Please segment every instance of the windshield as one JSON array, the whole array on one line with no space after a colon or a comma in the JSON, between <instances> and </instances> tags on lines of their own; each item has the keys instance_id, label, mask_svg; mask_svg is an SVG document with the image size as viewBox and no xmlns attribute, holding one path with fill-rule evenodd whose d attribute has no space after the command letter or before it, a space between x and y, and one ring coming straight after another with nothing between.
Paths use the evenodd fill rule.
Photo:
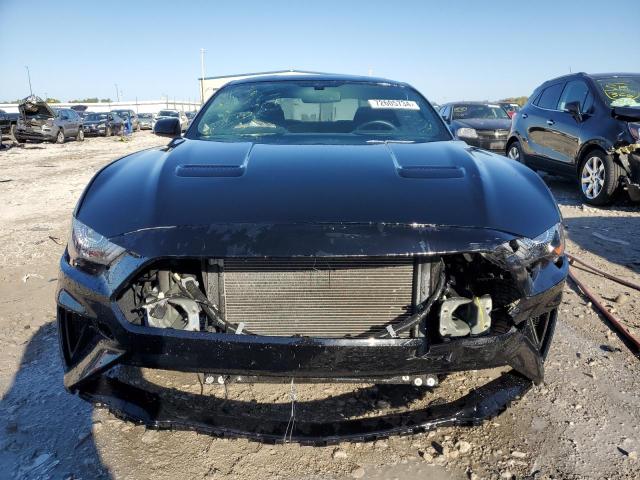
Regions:
<instances>
[{"instance_id":1,"label":"windshield","mask_svg":"<svg viewBox=\"0 0 640 480\"><path fill-rule=\"evenodd\" d=\"M114 113L121 117L126 118L129 116L129 112L125 110L118 110L111 112Z\"/></svg>"},{"instance_id":2,"label":"windshield","mask_svg":"<svg viewBox=\"0 0 640 480\"><path fill-rule=\"evenodd\" d=\"M640 106L640 76L631 76L627 77L610 77L595 80L602 92L605 100L610 107L635 107Z\"/></svg>"},{"instance_id":3,"label":"windshield","mask_svg":"<svg viewBox=\"0 0 640 480\"><path fill-rule=\"evenodd\" d=\"M509 117L504 109L500 105L478 104L466 104L454 106L452 118L455 120L460 119L504 119L509 120Z\"/></svg>"},{"instance_id":4,"label":"windshield","mask_svg":"<svg viewBox=\"0 0 640 480\"><path fill-rule=\"evenodd\" d=\"M179 117L179 113L176 111L166 110L162 110L158 112L157 116L160 117Z\"/></svg>"},{"instance_id":5,"label":"windshield","mask_svg":"<svg viewBox=\"0 0 640 480\"><path fill-rule=\"evenodd\" d=\"M100 113L91 113L93 114L89 114L84 118L89 121L93 121L106 120L107 118L107 114L103 113L99 114Z\"/></svg>"},{"instance_id":6,"label":"windshield","mask_svg":"<svg viewBox=\"0 0 640 480\"><path fill-rule=\"evenodd\" d=\"M323 134L327 136L358 139L426 141L451 140L450 135L441 120L424 98L411 88L362 82L324 81L274 81L232 85L223 88L206 107L198 122L192 130L192 138L207 139L231 139L249 136L277 136L286 135L289 140L295 136Z\"/></svg>"}]
</instances>

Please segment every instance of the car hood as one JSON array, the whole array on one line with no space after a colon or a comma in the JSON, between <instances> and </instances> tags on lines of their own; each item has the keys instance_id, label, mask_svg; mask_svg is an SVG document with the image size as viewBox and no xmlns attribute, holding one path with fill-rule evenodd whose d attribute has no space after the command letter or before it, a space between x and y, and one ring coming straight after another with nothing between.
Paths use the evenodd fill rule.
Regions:
<instances>
[{"instance_id":1,"label":"car hood","mask_svg":"<svg viewBox=\"0 0 640 480\"><path fill-rule=\"evenodd\" d=\"M106 119L96 120L85 120L87 119L83 120L83 123L85 126L90 125L104 124L109 122L110 121Z\"/></svg>"},{"instance_id":2,"label":"car hood","mask_svg":"<svg viewBox=\"0 0 640 480\"><path fill-rule=\"evenodd\" d=\"M511 126L511 119L492 119L473 118L469 119L459 120L455 120L451 123L457 128L463 127L467 127L482 130L509 130Z\"/></svg>"},{"instance_id":3,"label":"car hood","mask_svg":"<svg viewBox=\"0 0 640 480\"><path fill-rule=\"evenodd\" d=\"M39 97L33 95L23 99L19 104L18 108L22 116L26 117L39 115L44 117L55 118L56 114L49 106L46 102Z\"/></svg>"},{"instance_id":4,"label":"car hood","mask_svg":"<svg viewBox=\"0 0 640 480\"><path fill-rule=\"evenodd\" d=\"M419 244L428 243L429 232L447 227L476 231L483 229L530 237L536 236L560 221L557 207L547 187L535 173L520 164L455 141L424 143L378 143L362 145L290 145L242 142L229 143L180 139L175 147L142 151L114 162L98 173L86 190L75 212L79 220L109 238L155 232L155 242L165 242L168 233L180 232L175 244L198 237L203 250L207 249L208 235L230 239L241 229L244 237L259 234L257 228L278 229L301 243L316 228L349 237L349 225L363 235L387 233L395 228L421 230ZM504 240L494 235L492 240Z\"/></svg>"}]
</instances>

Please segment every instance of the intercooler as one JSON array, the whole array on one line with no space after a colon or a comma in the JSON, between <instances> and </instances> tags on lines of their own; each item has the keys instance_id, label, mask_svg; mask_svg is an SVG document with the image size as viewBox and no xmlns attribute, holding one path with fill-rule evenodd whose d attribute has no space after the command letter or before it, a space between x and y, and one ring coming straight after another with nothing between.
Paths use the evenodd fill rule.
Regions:
<instances>
[{"instance_id":1,"label":"intercooler","mask_svg":"<svg viewBox=\"0 0 640 480\"><path fill-rule=\"evenodd\" d=\"M275 336L347 337L376 332L384 329L386 325L400 322L412 313L414 285L414 260L410 258L356 258L345 258L227 259L213 262L219 274L208 281L211 295L218 298L226 320L235 324L244 323L244 328L256 334Z\"/></svg>"}]
</instances>

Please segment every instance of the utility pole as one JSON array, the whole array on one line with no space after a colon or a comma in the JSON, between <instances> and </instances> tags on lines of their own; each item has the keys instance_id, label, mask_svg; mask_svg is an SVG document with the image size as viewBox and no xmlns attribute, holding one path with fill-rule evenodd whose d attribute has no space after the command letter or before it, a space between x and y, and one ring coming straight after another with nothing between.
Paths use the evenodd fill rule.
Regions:
<instances>
[{"instance_id":1,"label":"utility pole","mask_svg":"<svg viewBox=\"0 0 640 480\"><path fill-rule=\"evenodd\" d=\"M117 83L114 83L116 91L117 102L120 102L120 95Z\"/></svg>"},{"instance_id":2,"label":"utility pole","mask_svg":"<svg viewBox=\"0 0 640 480\"><path fill-rule=\"evenodd\" d=\"M200 51L201 55L201 82L200 80L201 86L201 104L205 103L204 102L204 80L205 72L204 61L205 49L201 47Z\"/></svg>"},{"instance_id":3,"label":"utility pole","mask_svg":"<svg viewBox=\"0 0 640 480\"><path fill-rule=\"evenodd\" d=\"M31 82L30 75L29 67L27 66L25 66L26 71L27 71L29 87L30 89L30 95L33 95Z\"/></svg>"}]
</instances>

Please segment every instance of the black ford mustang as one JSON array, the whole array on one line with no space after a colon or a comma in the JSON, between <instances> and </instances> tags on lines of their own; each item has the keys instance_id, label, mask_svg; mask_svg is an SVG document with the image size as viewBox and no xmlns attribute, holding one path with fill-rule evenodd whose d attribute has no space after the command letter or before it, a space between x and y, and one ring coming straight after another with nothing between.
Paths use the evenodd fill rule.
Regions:
<instances>
[{"instance_id":1,"label":"black ford mustang","mask_svg":"<svg viewBox=\"0 0 640 480\"><path fill-rule=\"evenodd\" d=\"M326 427L299 423L289 437L301 440L382 433L466 421L497 412L509 400L543 378L543 360L548 349L567 272L561 217L551 194L537 175L524 166L456 140L431 105L409 85L381 79L327 75L279 78L271 77L233 82L219 90L200 111L183 138L177 118L158 120L155 133L174 137L166 147L142 151L117 160L99 171L85 190L73 214L71 237L61 263L57 301L61 349L66 369L65 388L108 406L123 415L159 427L188 427L230 434L242 428L238 419L229 427L210 413L186 420L196 410L190 407L178 415L164 407L163 398L117 379L118 365L196 372L224 381L279 379L405 383L433 386L441 373L510 365L514 370L493 386L503 392L488 403L483 395L444 409L429 410L410 420L405 416L396 427L387 417L380 422L349 420ZM277 422L261 427L259 438L281 438L285 425Z\"/></svg>"}]
</instances>

